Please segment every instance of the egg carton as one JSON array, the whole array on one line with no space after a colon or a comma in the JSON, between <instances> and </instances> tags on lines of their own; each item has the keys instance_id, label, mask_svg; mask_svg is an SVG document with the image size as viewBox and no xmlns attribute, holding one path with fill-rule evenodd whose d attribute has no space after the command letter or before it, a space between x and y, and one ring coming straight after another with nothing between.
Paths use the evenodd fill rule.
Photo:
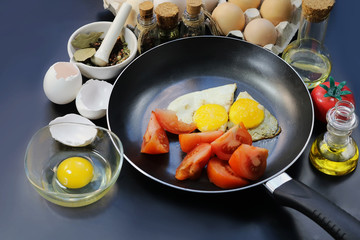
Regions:
<instances>
[{"instance_id":1,"label":"egg carton","mask_svg":"<svg viewBox=\"0 0 360 240\"><path fill-rule=\"evenodd\" d=\"M295 35L298 30L300 24L302 0L290 0L293 7L293 11L292 18L288 21L284 21L279 23L275 28L277 32L277 39L275 44L269 44L264 46L264 48L272 52L277 55L283 52L284 50L291 41ZM250 21L261 17L260 10L255 8L251 8L244 11L245 19L245 27ZM236 37L245 40L244 37L243 32L238 30L228 32L227 36ZM219 0L219 4L227 1L225 0ZM208 23L210 26L211 24L209 21ZM262 0L260 6L263 2Z\"/></svg>"},{"instance_id":2,"label":"egg carton","mask_svg":"<svg viewBox=\"0 0 360 240\"><path fill-rule=\"evenodd\" d=\"M275 28L277 32L277 39L275 44L268 44L263 47L277 55L283 52L284 50L291 41L295 35L298 30L300 24L302 0L291 0L291 4L293 5L293 12L292 17L290 21L284 21L279 23ZM104 8L110 10L115 16L117 10L123 2L129 2L133 6L133 10L130 15L126 23L131 29L136 26L136 17L137 13L136 10L139 7L135 7L143 0L103 0L104 4ZM245 26L252 20L257 18L261 18L259 9L253 8L248 9L244 12L245 18ZM210 15L206 20L206 23L212 35L220 35L221 33L217 32L213 22L209 20ZM244 40L243 32L236 30L228 33L227 37L228 36L236 37ZM227 1L225 0L219 0L217 4L220 4ZM260 7L263 1L262 0L260 5Z\"/></svg>"}]
</instances>

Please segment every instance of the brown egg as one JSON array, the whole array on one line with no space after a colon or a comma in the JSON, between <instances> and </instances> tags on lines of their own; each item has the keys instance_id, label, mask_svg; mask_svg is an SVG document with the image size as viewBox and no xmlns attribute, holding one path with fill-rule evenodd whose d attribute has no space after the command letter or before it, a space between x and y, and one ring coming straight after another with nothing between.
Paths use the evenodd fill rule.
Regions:
<instances>
[{"instance_id":1,"label":"brown egg","mask_svg":"<svg viewBox=\"0 0 360 240\"><path fill-rule=\"evenodd\" d=\"M251 43L262 46L262 47L268 44L275 44L275 43L277 39L277 32L274 26L269 20L263 18L259 18L253 20L248 23L244 31L244 34L245 40Z\"/></svg>"},{"instance_id":2,"label":"brown egg","mask_svg":"<svg viewBox=\"0 0 360 240\"><path fill-rule=\"evenodd\" d=\"M276 27L280 22L285 21L290 21L293 12L293 8L290 0L264 0L260 8L260 13L263 18L267 19L273 23Z\"/></svg>"},{"instance_id":3,"label":"brown egg","mask_svg":"<svg viewBox=\"0 0 360 240\"><path fill-rule=\"evenodd\" d=\"M225 2L220 4L216 7L212 13L212 17L216 22L219 26L225 35L227 35L230 31L235 30L243 30L245 25L245 17L243 12L240 7L233 3L227 2Z\"/></svg>"},{"instance_id":4,"label":"brown egg","mask_svg":"<svg viewBox=\"0 0 360 240\"><path fill-rule=\"evenodd\" d=\"M235 4L239 6L242 10L244 13L247 9L252 8L258 8L260 5L260 0L229 0L227 1Z\"/></svg>"}]
</instances>

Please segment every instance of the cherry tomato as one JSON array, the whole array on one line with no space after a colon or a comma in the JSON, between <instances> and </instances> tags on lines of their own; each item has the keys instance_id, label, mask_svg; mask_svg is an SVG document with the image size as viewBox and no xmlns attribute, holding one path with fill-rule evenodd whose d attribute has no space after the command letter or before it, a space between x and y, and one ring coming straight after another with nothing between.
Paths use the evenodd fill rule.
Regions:
<instances>
[{"instance_id":1,"label":"cherry tomato","mask_svg":"<svg viewBox=\"0 0 360 240\"><path fill-rule=\"evenodd\" d=\"M268 150L264 148L257 147L245 144L241 144L234 152L229 160L229 164L230 166L236 174L244 178L251 180L256 180L260 178L264 174L266 167L268 154Z\"/></svg>"},{"instance_id":2,"label":"cherry tomato","mask_svg":"<svg viewBox=\"0 0 360 240\"><path fill-rule=\"evenodd\" d=\"M154 112L152 112L151 115L147 128L147 129L143 137L143 143L142 141L141 151L142 153L153 154L168 153L169 151L169 142L165 131L160 125L158 122Z\"/></svg>"},{"instance_id":3,"label":"cherry tomato","mask_svg":"<svg viewBox=\"0 0 360 240\"><path fill-rule=\"evenodd\" d=\"M346 82L335 82L331 76L329 81L319 85L312 90L311 95L313 102L315 114L316 118L321 121L326 123L326 115L329 109L333 108L339 100L347 100L355 105L355 102L353 94L347 86L345 86Z\"/></svg>"},{"instance_id":4,"label":"cherry tomato","mask_svg":"<svg viewBox=\"0 0 360 240\"><path fill-rule=\"evenodd\" d=\"M227 162L214 157L209 160L207 167L207 174L210 182L221 188L228 189L241 187L246 185L249 184L249 181L239 176L235 173Z\"/></svg>"},{"instance_id":5,"label":"cherry tomato","mask_svg":"<svg viewBox=\"0 0 360 240\"><path fill-rule=\"evenodd\" d=\"M155 109L155 113L160 125L167 131L171 133L177 134L190 133L194 131L197 128L195 123L188 124L178 120L178 118L175 111L168 110L164 109Z\"/></svg>"},{"instance_id":6,"label":"cherry tomato","mask_svg":"<svg viewBox=\"0 0 360 240\"><path fill-rule=\"evenodd\" d=\"M211 149L211 145L208 143L202 143L194 148L192 151L187 154L181 163L178 167L175 175L176 179L180 180L191 179L195 179L199 178L204 167L205 167L209 160L212 154Z\"/></svg>"},{"instance_id":7,"label":"cherry tomato","mask_svg":"<svg viewBox=\"0 0 360 240\"><path fill-rule=\"evenodd\" d=\"M204 132L200 132L184 134L180 134L179 137L179 141L182 151L187 153L191 151L193 148L201 143L210 143L212 142L223 134L224 132L219 130L219 131Z\"/></svg>"},{"instance_id":8,"label":"cherry tomato","mask_svg":"<svg viewBox=\"0 0 360 240\"><path fill-rule=\"evenodd\" d=\"M212 149L212 150L219 159L224 160L229 160L233 152L243 143L251 145L252 143L252 138L242 122L238 125L236 125L230 129L228 131L218 138L211 143Z\"/></svg>"}]
</instances>

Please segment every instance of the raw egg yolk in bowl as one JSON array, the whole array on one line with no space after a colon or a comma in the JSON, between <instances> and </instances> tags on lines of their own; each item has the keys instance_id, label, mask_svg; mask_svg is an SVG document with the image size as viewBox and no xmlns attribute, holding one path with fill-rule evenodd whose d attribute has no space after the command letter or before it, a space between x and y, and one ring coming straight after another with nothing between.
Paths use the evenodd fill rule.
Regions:
<instances>
[{"instance_id":1,"label":"raw egg yolk in bowl","mask_svg":"<svg viewBox=\"0 0 360 240\"><path fill-rule=\"evenodd\" d=\"M90 161L84 158L80 157L71 157L62 161L59 165L57 171L57 178L60 183L64 186L68 188L75 189L81 188L85 186L90 183L93 177L94 173L94 169Z\"/></svg>"}]
</instances>

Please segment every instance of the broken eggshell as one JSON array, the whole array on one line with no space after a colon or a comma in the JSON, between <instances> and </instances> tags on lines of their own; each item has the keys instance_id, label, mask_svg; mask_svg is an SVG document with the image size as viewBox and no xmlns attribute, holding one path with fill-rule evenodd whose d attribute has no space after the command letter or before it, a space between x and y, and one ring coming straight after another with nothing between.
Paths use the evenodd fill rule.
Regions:
<instances>
[{"instance_id":1,"label":"broken eggshell","mask_svg":"<svg viewBox=\"0 0 360 240\"><path fill-rule=\"evenodd\" d=\"M66 104L71 102L75 99L78 92L82 85L82 77L80 71L76 65L76 64L68 62L57 62L51 66L46 73L44 77L43 83L43 87L45 94L50 101L57 104Z\"/></svg>"},{"instance_id":2,"label":"broken eggshell","mask_svg":"<svg viewBox=\"0 0 360 240\"><path fill-rule=\"evenodd\" d=\"M70 113L61 117L56 118L49 123L50 128L50 132L53 138L58 141L66 145L74 147L82 147L88 145L93 142L97 134L97 129L95 128L95 124L88 119L77 114ZM68 124L70 123L78 123L76 124Z\"/></svg>"},{"instance_id":3,"label":"broken eggshell","mask_svg":"<svg viewBox=\"0 0 360 240\"><path fill-rule=\"evenodd\" d=\"M109 100L113 85L105 81L95 80L90 78L81 88L78 93L75 101L78 112L83 116L89 119L97 119L101 118L105 116L108 105Z\"/></svg>"}]
</instances>

